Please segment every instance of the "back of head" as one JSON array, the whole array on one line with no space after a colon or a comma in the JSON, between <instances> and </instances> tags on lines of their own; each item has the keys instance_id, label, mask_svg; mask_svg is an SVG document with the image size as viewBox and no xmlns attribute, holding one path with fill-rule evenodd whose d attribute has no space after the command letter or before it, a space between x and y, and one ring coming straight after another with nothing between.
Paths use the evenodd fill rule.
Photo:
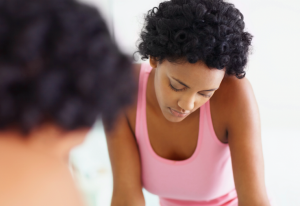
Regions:
<instances>
[{"instance_id":1,"label":"back of head","mask_svg":"<svg viewBox=\"0 0 300 206\"><path fill-rule=\"evenodd\" d=\"M101 116L111 123L119 110L129 103L134 89L131 72L131 61L119 51L110 36L106 25L97 9L74 0L0 0L0 130L11 128L16 128L27 132L45 122L50 122L66 130L71 130L83 127L91 127L95 121L97 117Z\"/></svg>"},{"instance_id":2,"label":"back of head","mask_svg":"<svg viewBox=\"0 0 300 206\"><path fill-rule=\"evenodd\" d=\"M112 123L119 110L130 103L134 88L131 72L131 62L125 55L120 52L110 37L108 30L99 12L94 8L73 0L0 0L0 131L4 133L0 138L0 169L0 205L30 205L35 206L44 205L71 206L82 205L81 200L66 166L61 160L48 153L31 148L26 141L20 141L20 138L10 138L4 135L9 133L17 134L21 131L28 133L45 123L61 128L66 131L75 130L92 126L97 117L106 118L108 123ZM51 147L52 142L45 141L45 147ZM41 134L41 140L48 134Z\"/></svg>"}]
</instances>

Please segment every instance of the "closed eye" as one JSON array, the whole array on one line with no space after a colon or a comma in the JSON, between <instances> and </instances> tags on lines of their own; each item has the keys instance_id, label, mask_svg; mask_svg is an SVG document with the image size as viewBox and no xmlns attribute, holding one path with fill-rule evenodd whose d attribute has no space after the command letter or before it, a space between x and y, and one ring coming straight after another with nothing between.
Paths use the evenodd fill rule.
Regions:
<instances>
[{"instance_id":1,"label":"closed eye","mask_svg":"<svg viewBox=\"0 0 300 206\"><path fill-rule=\"evenodd\" d=\"M212 96L210 95L209 95L198 93L199 94L203 96L203 97L210 98Z\"/></svg>"},{"instance_id":2,"label":"closed eye","mask_svg":"<svg viewBox=\"0 0 300 206\"><path fill-rule=\"evenodd\" d=\"M181 89L177 89L173 86L171 85L173 84L169 83L170 88L174 91L179 92L179 91L183 91L187 88L185 87Z\"/></svg>"}]
</instances>

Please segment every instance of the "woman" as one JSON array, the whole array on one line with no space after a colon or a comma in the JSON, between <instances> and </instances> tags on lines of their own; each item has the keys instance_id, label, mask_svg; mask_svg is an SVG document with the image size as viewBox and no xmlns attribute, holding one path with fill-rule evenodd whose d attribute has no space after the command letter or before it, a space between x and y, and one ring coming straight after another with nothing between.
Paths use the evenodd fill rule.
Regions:
<instances>
[{"instance_id":1,"label":"woman","mask_svg":"<svg viewBox=\"0 0 300 206\"><path fill-rule=\"evenodd\" d=\"M248 53L252 38L250 34L244 31L243 15L233 5L220 0L173 0L163 2L148 12L145 19L145 25L141 35L141 41L139 45L139 52L144 59L150 58L150 64L137 65L137 73L139 73L139 90L137 96L137 103L119 117L117 126L113 132L107 132L107 139L112 165L114 180L114 188L111 206L145 206L142 190L143 187L150 192L159 196L161 206L270 206L265 187L263 159L260 132L260 122L257 104L250 83L244 76Z\"/></svg>"},{"instance_id":2,"label":"woman","mask_svg":"<svg viewBox=\"0 0 300 206\"><path fill-rule=\"evenodd\" d=\"M69 151L75 146L81 143L98 117L104 118L111 125L118 111L129 103L135 88L132 82L132 66L130 60L118 50L111 38L102 17L95 8L73 0L0 0L0 166L0 206L22 205L31 206L49 205L62 206L76 206L82 203L75 188L68 170L67 163Z\"/></svg>"}]
</instances>

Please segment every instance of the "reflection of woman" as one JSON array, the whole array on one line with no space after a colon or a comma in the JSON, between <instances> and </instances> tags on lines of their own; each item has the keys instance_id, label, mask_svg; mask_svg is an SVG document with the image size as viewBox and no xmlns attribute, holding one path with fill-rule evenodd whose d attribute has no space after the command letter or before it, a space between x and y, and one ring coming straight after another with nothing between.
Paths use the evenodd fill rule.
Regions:
<instances>
[{"instance_id":1,"label":"reflection of woman","mask_svg":"<svg viewBox=\"0 0 300 206\"><path fill-rule=\"evenodd\" d=\"M242 14L231 4L218 0L171 0L163 3L149 11L145 19L145 26L141 34L141 42L138 49L143 58L150 58L150 65L143 64L137 68L139 72L139 91L137 97L137 104L126 111L124 115L120 116L118 126L114 132L108 134L108 143L114 176L114 189L112 205L145 205L142 193L142 187L154 194L159 195L161 206L234 206L238 205L265 206L270 205L266 193L264 182L264 173L261 143L259 114L255 98L250 84L246 78L244 69L247 62L248 49L251 43L252 36L244 30L244 23Z\"/></svg>"},{"instance_id":2,"label":"reflection of woman","mask_svg":"<svg viewBox=\"0 0 300 206\"><path fill-rule=\"evenodd\" d=\"M110 37L106 25L96 9L73 0L1 0L0 7L0 168L0 205L53 206L79 205L80 201L65 163L70 149L83 141L86 134L99 115L111 123L119 110L129 103L133 89L131 71L131 64L128 58L120 53Z\"/></svg>"}]
</instances>

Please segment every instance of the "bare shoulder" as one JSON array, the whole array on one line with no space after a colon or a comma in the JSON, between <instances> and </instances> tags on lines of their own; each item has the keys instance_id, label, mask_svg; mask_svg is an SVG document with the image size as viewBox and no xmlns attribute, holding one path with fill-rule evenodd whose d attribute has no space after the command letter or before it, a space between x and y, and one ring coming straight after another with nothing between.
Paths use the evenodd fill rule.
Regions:
<instances>
[{"instance_id":1,"label":"bare shoulder","mask_svg":"<svg viewBox=\"0 0 300 206\"><path fill-rule=\"evenodd\" d=\"M252 92L252 88L251 84L247 78L245 77L241 79L239 79L234 76L225 76L221 85L220 89L225 93L231 97L243 96L248 94Z\"/></svg>"},{"instance_id":2,"label":"bare shoulder","mask_svg":"<svg viewBox=\"0 0 300 206\"><path fill-rule=\"evenodd\" d=\"M138 89L136 91L135 97L132 104L125 110L125 114L132 131L136 130L135 129L135 125L136 109L137 105ZM141 67L141 64L134 64L133 66L135 79L136 83L136 85L139 85L139 79Z\"/></svg>"},{"instance_id":3,"label":"bare shoulder","mask_svg":"<svg viewBox=\"0 0 300 206\"><path fill-rule=\"evenodd\" d=\"M136 81L137 80L139 79L140 70L141 68L141 64L133 64L133 68Z\"/></svg>"},{"instance_id":4,"label":"bare shoulder","mask_svg":"<svg viewBox=\"0 0 300 206\"><path fill-rule=\"evenodd\" d=\"M67 166L54 157L43 154L39 152L33 151L25 146L17 143L1 141L0 152L0 183L1 181L0 190L0 206L21 205L27 205L38 206L42 205L47 206L53 205L62 206L82 206L83 202L78 191L77 190Z\"/></svg>"},{"instance_id":5,"label":"bare shoulder","mask_svg":"<svg viewBox=\"0 0 300 206\"><path fill-rule=\"evenodd\" d=\"M224 108L222 109L230 110L234 109L235 110L239 108L239 107L243 107L249 104L256 102L253 90L251 84L247 78L239 79L234 76L225 76L220 86L219 90L215 93L216 97L223 106Z\"/></svg>"},{"instance_id":6,"label":"bare shoulder","mask_svg":"<svg viewBox=\"0 0 300 206\"><path fill-rule=\"evenodd\" d=\"M254 122L259 122L259 112L258 107L254 93L251 84L247 78L239 79L234 76L225 76L219 88L215 93L211 99L211 112L214 125L222 131L227 131L237 128L237 124L241 128L246 125L246 126L251 124ZM221 131L221 136L223 134Z\"/></svg>"},{"instance_id":7,"label":"bare shoulder","mask_svg":"<svg viewBox=\"0 0 300 206\"><path fill-rule=\"evenodd\" d=\"M134 80L137 86L138 87L139 81L139 77L141 68L141 64L133 64L133 68L132 66L134 75ZM137 97L138 89L137 87L136 94L133 96L135 97L132 105L129 106L129 112L131 108L135 106L137 101Z\"/></svg>"}]
</instances>

